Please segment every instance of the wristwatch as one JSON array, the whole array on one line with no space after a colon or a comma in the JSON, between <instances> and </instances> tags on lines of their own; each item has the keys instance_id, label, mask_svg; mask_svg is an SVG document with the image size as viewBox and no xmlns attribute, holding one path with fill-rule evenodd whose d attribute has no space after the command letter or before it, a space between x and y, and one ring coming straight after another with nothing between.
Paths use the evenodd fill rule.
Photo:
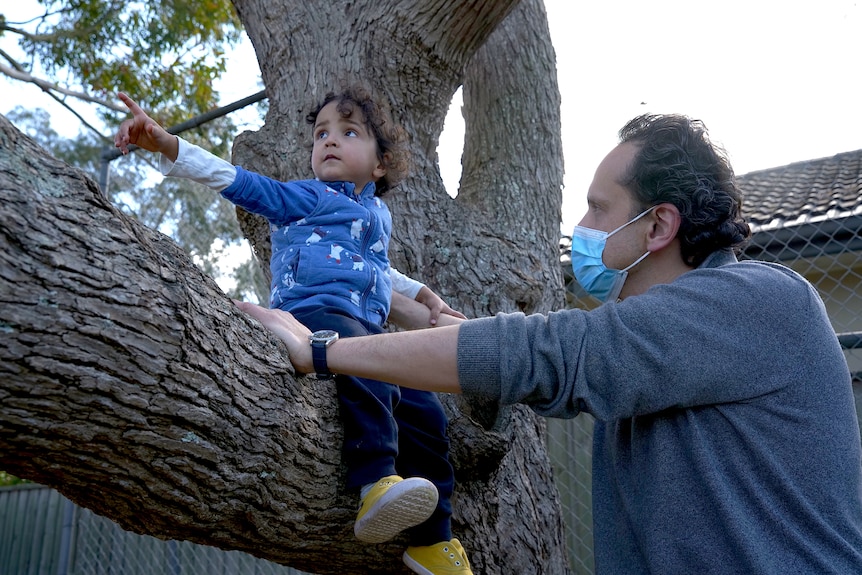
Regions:
<instances>
[{"instance_id":1,"label":"wristwatch","mask_svg":"<svg viewBox=\"0 0 862 575\"><path fill-rule=\"evenodd\" d=\"M335 376L328 371L326 355L326 348L339 339L339 333L333 330L318 330L308 336L312 349L312 356L314 369L319 379L330 379Z\"/></svg>"}]
</instances>

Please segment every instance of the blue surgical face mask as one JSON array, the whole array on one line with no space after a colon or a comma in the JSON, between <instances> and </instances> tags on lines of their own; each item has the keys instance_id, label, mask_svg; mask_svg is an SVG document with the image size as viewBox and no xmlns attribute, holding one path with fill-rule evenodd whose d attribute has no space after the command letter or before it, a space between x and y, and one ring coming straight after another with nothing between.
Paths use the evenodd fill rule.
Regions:
<instances>
[{"instance_id":1,"label":"blue surgical face mask","mask_svg":"<svg viewBox=\"0 0 862 575\"><path fill-rule=\"evenodd\" d=\"M578 282L585 291L602 302L617 300L630 269L639 263L650 254L649 250L634 262L622 270L608 269L601 260L607 239L629 225L635 222L653 210L654 206L644 211L629 221L610 232L606 232L580 226L574 228L572 239L571 258L574 274Z\"/></svg>"}]
</instances>

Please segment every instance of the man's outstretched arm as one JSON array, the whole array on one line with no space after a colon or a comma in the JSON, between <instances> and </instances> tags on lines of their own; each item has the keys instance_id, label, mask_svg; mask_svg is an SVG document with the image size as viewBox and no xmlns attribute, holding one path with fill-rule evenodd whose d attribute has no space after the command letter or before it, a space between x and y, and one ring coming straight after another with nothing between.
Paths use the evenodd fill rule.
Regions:
<instances>
[{"instance_id":1,"label":"man's outstretched arm","mask_svg":"<svg viewBox=\"0 0 862 575\"><path fill-rule=\"evenodd\" d=\"M461 393L458 381L457 360L458 324L403 332L339 339L327 349L327 361L330 372L346 374L387 382L415 389L452 393ZM307 336L312 332L287 312L275 309L268 309L246 302L237 301L236 305L244 312L256 319L287 345L291 362L300 373L312 373L313 367L310 344Z\"/></svg>"}]
</instances>

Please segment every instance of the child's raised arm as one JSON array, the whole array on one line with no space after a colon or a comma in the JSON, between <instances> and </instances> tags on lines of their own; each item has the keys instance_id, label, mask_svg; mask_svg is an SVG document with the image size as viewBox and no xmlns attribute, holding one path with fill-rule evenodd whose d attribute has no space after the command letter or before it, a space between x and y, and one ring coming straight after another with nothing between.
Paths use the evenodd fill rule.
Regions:
<instances>
[{"instance_id":1,"label":"child's raised arm","mask_svg":"<svg viewBox=\"0 0 862 575\"><path fill-rule=\"evenodd\" d=\"M119 97L132 113L132 117L122 122L114 138L115 146L121 150L124 154L128 154L128 145L133 144L152 152L160 152L173 162L177 160L178 150L177 137L169 133L145 113L136 102L123 93L119 93Z\"/></svg>"}]
</instances>

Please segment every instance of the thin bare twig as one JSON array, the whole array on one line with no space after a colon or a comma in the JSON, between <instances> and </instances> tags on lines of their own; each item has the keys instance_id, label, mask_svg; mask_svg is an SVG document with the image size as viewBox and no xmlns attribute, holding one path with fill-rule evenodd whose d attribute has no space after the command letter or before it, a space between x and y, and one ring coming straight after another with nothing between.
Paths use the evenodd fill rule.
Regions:
<instances>
[{"instance_id":1,"label":"thin bare twig","mask_svg":"<svg viewBox=\"0 0 862 575\"><path fill-rule=\"evenodd\" d=\"M34 84L44 91L63 94L84 101L97 104L118 112L128 112L125 108L112 102L102 100L85 93L68 89L38 77L32 75L25 71L0 63L0 73L17 80Z\"/></svg>"}]
</instances>

